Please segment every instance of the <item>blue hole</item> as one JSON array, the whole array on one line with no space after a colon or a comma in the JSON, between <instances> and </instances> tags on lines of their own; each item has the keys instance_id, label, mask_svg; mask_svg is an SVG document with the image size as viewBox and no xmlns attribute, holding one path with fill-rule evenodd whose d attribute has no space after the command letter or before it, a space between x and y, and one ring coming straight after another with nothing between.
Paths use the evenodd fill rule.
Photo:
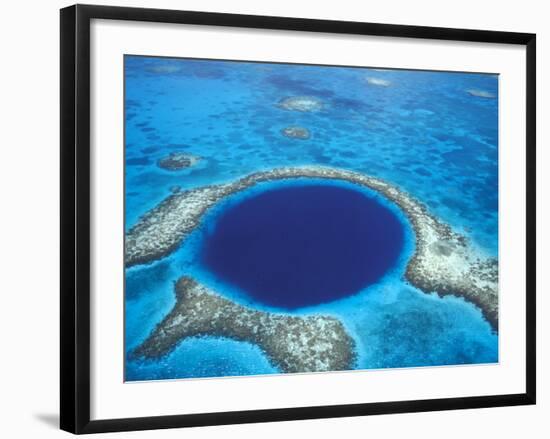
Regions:
<instances>
[{"instance_id":1,"label":"blue hole","mask_svg":"<svg viewBox=\"0 0 550 439\"><path fill-rule=\"evenodd\" d=\"M242 290L254 300L268 306L286 309L293 309L328 302L348 296L377 281L396 264L404 245L404 225L391 210L375 198L354 189L327 184L306 186L288 186L264 191L230 205L217 216L214 228L205 236L200 253L202 264L219 279Z\"/></svg>"}]
</instances>

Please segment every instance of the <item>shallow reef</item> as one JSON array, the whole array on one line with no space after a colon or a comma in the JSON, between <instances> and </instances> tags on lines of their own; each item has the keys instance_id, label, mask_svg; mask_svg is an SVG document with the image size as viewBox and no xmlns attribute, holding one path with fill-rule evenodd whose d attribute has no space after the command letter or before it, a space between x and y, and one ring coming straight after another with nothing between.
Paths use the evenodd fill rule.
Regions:
<instances>
[{"instance_id":1,"label":"shallow reef","mask_svg":"<svg viewBox=\"0 0 550 439\"><path fill-rule=\"evenodd\" d=\"M199 162L200 158L187 153L179 152L172 152L168 155L158 160L157 165L161 168L166 170L175 171L187 168L193 166Z\"/></svg>"},{"instance_id":2,"label":"shallow reef","mask_svg":"<svg viewBox=\"0 0 550 439\"><path fill-rule=\"evenodd\" d=\"M181 68L179 66L167 64L165 65L157 65L151 66L146 69L146 71L150 73L161 74L172 74L180 72Z\"/></svg>"},{"instance_id":3,"label":"shallow reef","mask_svg":"<svg viewBox=\"0 0 550 439\"><path fill-rule=\"evenodd\" d=\"M476 97L491 99L495 99L496 95L487 91L475 89L469 89L465 91L470 95Z\"/></svg>"},{"instance_id":4,"label":"shallow reef","mask_svg":"<svg viewBox=\"0 0 550 439\"><path fill-rule=\"evenodd\" d=\"M218 295L189 277L182 277L175 284L176 304L169 314L161 321L146 340L131 353L132 358L154 359L165 355L174 349L180 341L188 337L205 336L221 336L256 344L263 350L275 366L288 373L345 370L352 368L355 358L355 343L345 330L341 322L332 317L320 315L300 316L291 316L254 310L235 303Z\"/></svg>"},{"instance_id":5,"label":"shallow reef","mask_svg":"<svg viewBox=\"0 0 550 439\"><path fill-rule=\"evenodd\" d=\"M495 331L498 329L498 261L485 255L464 237L432 215L423 204L405 192L385 181L352 171L321 166L306 166L275 169L254 173L231 183L207 186L172 194L138 220L126 235L125 259L127 267L155 261L173 252L199 224L205 212L225 197L263 182L300 178L322 178L347 181L376 191L399 206L411 223L416 239L415 252L407 264L405 276L409 282L424 292L459 296L478 306Z\"/></svg>"},{"instance_id":6,"label":"shallow reef","mask_svg":"<svg viewBox=\"0 0 550 439\"><path fill-rule=\"evenodd\" d=\"M325 107L325 105L322 100L312 96L294 96L285 98L278 102L277 106L283 109L292 111L307 112L319 111Z\"/></svg>"},{"instance_id":7,"label":"shallow reef","mask_svg":"<svg viewBox=\"0 0 550 439\"><path fill-rule=\"evenodd\" d=\"M310 131L306 128L298 126L289 126L281 130L281 133L285 136L289 138L305 140L309 139L311 135L310 136Z\"/></svg>"},{"instance_id":8,"label":"shallow reef","mask_svg":"<svg viewBox=\"0 0 550 439\"><path fill-rule=\"evenodd\" d=\"M388 80L378 78L368 77L370 78L366 78L367 83L370 85L385 87L389 87L391 84L392 83Z\"/></svg>"}]
</instances>

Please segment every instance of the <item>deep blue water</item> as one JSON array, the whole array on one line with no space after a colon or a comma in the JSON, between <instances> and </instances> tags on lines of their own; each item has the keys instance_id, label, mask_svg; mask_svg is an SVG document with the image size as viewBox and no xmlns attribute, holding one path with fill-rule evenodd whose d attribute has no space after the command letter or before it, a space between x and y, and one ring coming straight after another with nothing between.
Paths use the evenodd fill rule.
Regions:
<instances>
[{"instance_id":1,"label":"deep blue water","mask_svg":"<svg viewBox=\"0 0 550 439\"><path fill-rule=\"evenodd\" d=\"M404 234L402 225L396 216L373 197L368 197L358 191L332 185L314 185L288 187L263 192L234 205L226 210L216 222L213 231L204 237L201 258L207 269L224 281L236 286L260 303L277 308L292 309L333 301L354 294L377 281L394 266L403 247Z\"/></svg>"},{"instance_id":2,"label":"deep blue water","mask_svg":"<svg viewBox=\"0 0 550 439\"><path fill-rule=\"evenodd\" d=\"M498 75L375 69L176 59L127 56L125 60L125 86L126 228L171 193L171 188L178 185L182 190L231 181L257 171L284 166L321 165L351 170L387 180L424 203L430 212L462 234L482 253L498 257ZM173 282L183 275L191 275L220 294L251 307L266 310L285 308L292 315L327 314L340 319L357 343L357 369L490 363L498 361L498 338L475 306L455 297L426 294L402 280L406 264L414 250L414 236L398 208L373 194L343 183L312 181L265 183L229 198L206 215L202 224L175 253L153 264L131 268L126 271L125 310L126 353L140 344L169 311L175 302ZM252 287L261 281L252 278L250 283L239 282L220 275L234 264L237 275L246 255L230 259L221 268L209 267L202 255L205 248L213 245L224 219L234 214L252 222L262 241L278 250L272 254L257 246L262 256L250 261L273 273L277 256L294 246L296 259L308 249L298 243L315 230L304 227L300 234L297 214L293 239L278 240L270 233L260 233L261 217L269 221L270 204L256 210L253 205L276 193L307 192L322 184L324 193L338 191L373 199L390 218L397 218L403 244L392 264L388 256L377 280L364 280L374 268L371 250L350 237L356 230L348 225L328 237L345 261L321 250L315 256L331 268L315 271L313 258L299 271L280 265L282 275L259 290ZM204 337L182 341L172 353L154 362L127 361L126 380L139 380L279 373L257 346L221 338ZM328 283L337 272L346 272L345 281L359 286L339 295L337 287L325 289L327 296L307 297L303 291L283 301L302 300L296 306L274 302L272 282L316 283L309 274L316 271ZM326 103L322 111L307 113L284 111L275 104L285 97L311 95ZM158 159L179 151L202 157L197 165L174 173L157 167ZM312 133L308 140L289 139L281 134L283 127L301 125ZM478 98L467 93L470 88L494 93L495 99ZM339 214L349 209L336 207L328 215L336 221L352 221ZM384 246L376 245L379 253L390 252L391 237L386 234ZM369 77L390 82L387 87L368 84ZM311 214L309 221L320 227L323 219ZM324 205L346 203L339 196ZM303 211L313 201L308 195L306 204L296 206ZM278 216L292 224L293 215ZM236 247L222 245L222 251L229 252ZM361 198L361 210L370 203ZM259 270L244 275L258 276Z\"/></svg>"}]
</instances>

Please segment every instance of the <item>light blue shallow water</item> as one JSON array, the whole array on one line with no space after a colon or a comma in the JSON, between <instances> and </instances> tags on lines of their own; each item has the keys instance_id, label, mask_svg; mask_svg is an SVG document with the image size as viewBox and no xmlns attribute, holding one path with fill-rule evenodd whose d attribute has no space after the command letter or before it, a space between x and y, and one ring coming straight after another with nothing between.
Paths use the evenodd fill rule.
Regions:
<instances>
[{"instance_id":1,"label":"light blue shallow water","mask_svg":"<svg viewBox=\"0 0 550 439\"><path fill-rule=\"evenodd\" d=\"M432 213L466 236L487 255L498 255L498 100L471 96L466 90L479 89L498 95L498 78L492 75L364 69L126 57L126 228L131 227L141 215L169 195L172 185L183 189L233 180L255 171L277 167L317 164L353 170L388 180L426 204ZM403 270L415 243L409 225L401 215L409 242L399 264L379 282L354 296L334 302L293 311L294 315L322 312L339 317L356 341L358 350L357 368L363 369L498 362L498 338L476 307L458 298L424 294L402 280ZM202 232L198 230L175 254L153 264L126 270L126 352L141 343L174 304L173 281L188 273L233 300L264 310L262 305L248 301L246 293L224 284L198 264L196 255ZM278 373L256 346L226 339L204 338L183 341L172 354L155 362L127 361L126 380L137 380ZM288 112L275 106L283 97L310 95L324 100L327 108L317 113ZM173 151L183 151L203 158L196 166L175 173L156 167L157 160ZM279 130L292 124L309 128L312 137L307 140L288 139ZM367 77L391 82L388 87L368 84ZM211 227L216 217L215 209L205 218L204 227ZM236 201L247 193L234 196Z\"/></svg>"}]
</instances>

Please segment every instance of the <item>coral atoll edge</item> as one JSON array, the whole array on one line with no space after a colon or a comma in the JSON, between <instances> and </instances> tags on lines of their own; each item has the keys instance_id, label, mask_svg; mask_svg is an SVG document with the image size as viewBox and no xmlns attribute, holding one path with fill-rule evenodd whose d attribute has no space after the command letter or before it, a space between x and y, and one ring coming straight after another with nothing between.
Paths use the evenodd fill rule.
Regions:
<instances>
[{"instance_id":1,"label":"coral atoll edge","mask_svg":"<svg viewBox=\"0 0 550 439\"><path fill-rule=\"evenodd\" d=\"M414 251L406 264L404 275L406 281L427 294L451 295L459 297L477 306L494 331L498 332L498 259L486 256L465 237L431 214L422 203L391 183L360 173L338 168L315 166L281 168L257 172L231 182L201 187L173 193L140 218L126 234L125 245L125 263L127 267L153 263L166 257L179 248L204 219L207 213L229 196L266 182L320 179L345 182L374 191L398 207L410 223L414 234ZM183 272L175 285L176 302L171 310L143 342L129 353L132 359L158 359L175 349L178 344L188 338L200 336L222 337L251 343L259 347L278 370L289 373L352 370L356 355L355 341L337 317L320 313L312 315L293 315L275 311L254 309L236 302Z\"/></svg>"}]
</instances>

